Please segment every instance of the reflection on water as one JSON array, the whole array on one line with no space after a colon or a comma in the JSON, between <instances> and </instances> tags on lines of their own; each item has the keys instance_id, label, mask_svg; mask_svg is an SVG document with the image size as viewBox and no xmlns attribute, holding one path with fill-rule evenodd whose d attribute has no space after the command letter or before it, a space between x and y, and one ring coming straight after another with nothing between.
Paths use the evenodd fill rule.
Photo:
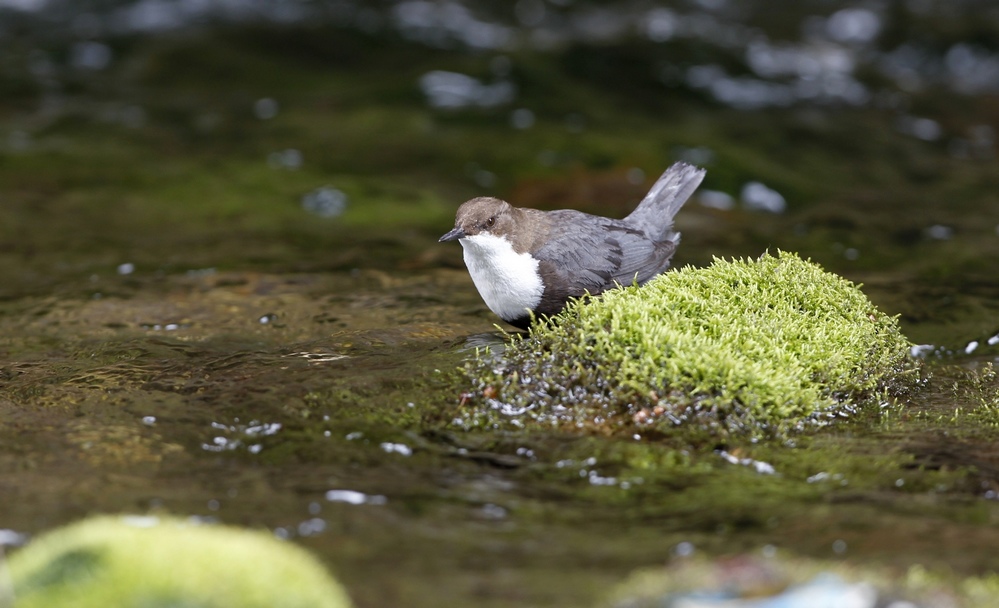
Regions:
<instances>
[{"instance_id":1,"label":"reflection on water","mask_svg":"<svg viewBox=\"0 0 999 608\"><path fill-rule=\"evenodd\" d=\"M459 350L466 352L471 352L476 351L483 352L487 349L500 355L506 347L506 339L504 335L498 332L489 332L470 335L465 338L463 344L459 346Z\"/></svg>"},{"instance_id":2,"label":"reflection on water","mask_svg":"<svg viewBox=\"0 0 999 608\"><path fill-rule=\"evenodd\" d=\"M342 214L346 208L348 203L347 196L341 191L328 185L309 192L302 197L302 207L309 212L321 217L329 218L336 217Z\"/></svg>"},{"instance_id":3,"label":"reflection on water","mask_svg":"<svg viewBox=\"0 0 999 608\"><path fill-rule=\"evenodd\" d=\"M754 210L764 211L772 213L783 213L786 209L786 200L780 193L758 182L752 181L744 185L740 194L740 199L747 209Z\"/></svg>"},{"instance_id":4,"label":"reflection on water","mask_svg":"<svg viewBox=\"0 0 999 608\"><path fill-rule=\"evenodd\" d=\"M506 104L515 98L515 87L509 82L503 81L486 85L474 78L458 73L436 70L423 75L420 79L420 85L431 106L444 109L460 108L469 106L490 107Z\"/></svg>"},{"instance_id":5,"label":"reflection on water","mask_svg":"<svg viewBox=\"0 0 999 608\"><path fill-rule=\"evenodd\" d=\"M387 503L387 497L379 495L367 495L363 493L351 490L336 489L327 491L325 495L327 501L332 502L341 502L354 505L372 504L373 505L383 505Z\"/></svg>"},{"instance_id":6,"label":"reflection on water","mask_svg":"<svg viewBox=\"0 0 999 608\"><path fill-rule=\"evenodd\" d=\"M265 437L274 435L282 429L282 423L261 423L255 420L251 421L247 424L241 424L237 418L233 424L224 424L213 421L210 425L213 431L220 434L214 436L210 443L202 443L202 449L211 452L220 452L245 448L250 454L258 454L263 449L263 445L255 440Z\"/></svg>"}]
</instances>

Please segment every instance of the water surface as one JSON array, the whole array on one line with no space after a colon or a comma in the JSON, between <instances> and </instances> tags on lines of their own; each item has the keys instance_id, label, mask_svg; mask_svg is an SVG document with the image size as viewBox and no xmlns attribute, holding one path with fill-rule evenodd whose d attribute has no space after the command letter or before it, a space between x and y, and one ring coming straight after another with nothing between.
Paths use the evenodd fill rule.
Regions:
<instances>
[{"instance_id":1,"label":"water surface","mask_svg":"<svg viewBox=\"0 0 999 608\"><path fill-rule=\"evenodd\" d=\"M917 563L967 576L995 572L999 481L997 382L986 368L999 356L999 282L999 177L995 165L995 15L986 3L857 8L840 3L790 3L779 12L768 3L680 2L656 9L625 3L519 2L502 11L474 3L280 4L286 12L205 14L128 2L90 7L56 3L24 13L3 6L0 132L0 527L32 534L96 512L171 512L266 528L314 550L344 582L358 605L591 606L632 570L666 562L682 542L707 555L755 552L770 544L798 555L903 569ZM464 199L490 193L524 206L580 209L619 217L630 211L662 169L679 158L707 166L706 195L688 204L676 221L684 236L676 264L708 264L713 256L756 256L766 250L794 250L857 282L926 351L926 381L902 400L782 444L717 445L731 455L773 465L775 476L729 462L712 449L567 433L466 433L450 425L466 390L455 370L481 347L502 339L462 267L459 248L436 243Z\"/></svg>"}]
</instances>

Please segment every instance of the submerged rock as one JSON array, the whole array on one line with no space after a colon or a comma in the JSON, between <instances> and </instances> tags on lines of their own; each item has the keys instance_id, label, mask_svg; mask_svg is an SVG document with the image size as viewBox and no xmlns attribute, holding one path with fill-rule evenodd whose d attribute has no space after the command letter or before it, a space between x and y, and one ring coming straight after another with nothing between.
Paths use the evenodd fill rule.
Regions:
<instances>
[{"instance_id":1,"label":"submerged rock","mask_svg":"<svg viewBox=\"0 0 999 608\"><path fill-rule=\"evenodd\" d=\"M266 533L168 518L148 517L95 517L45 534L11 556L8 565L17 607L22 608L68 606L82 608L120 606L220 606L304 608L348 608L351 604L345 592L316 559L302 549Z\"/></svg>"},{"instance_id":2,"label":"submerged rock","mask_svg":"<svg viewBox=\"0 0 999 608\"><path fill-rule=\"evenodd\" d=\"M665 566L647 568L636 571L615 589L601 606L609 608L917 608L984 608L995 605L995 595L999 588L999 578L995 574L961 579L951 573L930 571L916 565L903 572L841 561L825 561L784 553L768 545L761 554L740 554L711 559L699 556L677 558Z\"/></svg>"},{"instance_id":3,"label":"submerged rock","mask_svg":"<svg viewBox=\"0 0 999 608\"><path fill-rule=\"evenodd\" d=\"M879 312L855 284L795 255L781 252L776 257L766 254L756 260L716 260L709 268L686 268L661 275L644 286L625 287L575 302L548 323L536 323L527 335L514 335L501 358L479 356L464 370L476 389L454 422L463 428L554 427L619 432L677 434L716 439L727 435L776 436L851 414L862 403L905 385L916 369L908 355L911 344L900 332L896 319Z\"/></svg>"}]
</instances>

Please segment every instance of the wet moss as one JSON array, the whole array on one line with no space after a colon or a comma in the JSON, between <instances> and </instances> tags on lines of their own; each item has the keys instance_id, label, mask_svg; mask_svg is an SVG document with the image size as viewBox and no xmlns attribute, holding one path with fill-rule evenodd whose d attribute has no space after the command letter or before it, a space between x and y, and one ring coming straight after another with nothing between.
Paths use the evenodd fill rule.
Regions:
<instances>
[{"instance_id":1,"label":"wet moss","mask_svg":"<svg viewBox=\"0 0 999 608\"><path fill-rule=\"evenodd\" d=\"M535 324L528 335L513 335L501 360L481 355L465 369L476 388L474 404L455 423L467 428L538 427L584 429L602 433L681 434L694 441L715 441L732 435L784 437L807 426L822 425L855 412L859 405L905 386L914 377L915 367L908 356L909 345L894 319L877 310L856 285L790 253L750 260L716 260L712 266L701 269L689 267L662 275L643 287L631 286L574 302L549 323Z\"/></svg>"},{"instance_id":2,"label":"wet moss","mask_svg":"<svg viewBox=\"0 0 999 608\"><path fill-rule=\"evenodd\" d=\"M955 438L976 435L991 436L999 426L999 374L992 362L966 367L951 361L936 361L927 363L924 369L925 380L920 385L921 406L917 407L904 403L897 403L883 412L882 423L887 428L896 428L904 424L911 430L943 429Z\"/></svg>"},{"instance_id":3,"label":"wet moss","mask_svg":"<svg viewBox=\"0 0 999 608\"><path fill-rule=\"evenodd\" d=\"M959 370L952 386L955 399L958 403L967 403L971 406L967 412L959 408L954 411L955 420L959 418L966 418L979 425L993 429L999 428L999 374L992 363L988 362L979 369L973 370Z\"/></svg>"},{"instance_id":4,"label":"wet moss","mask_svg":"<svg viewBox=\"0 0 999 608\"><path fill-rule=\"evenodd\" d=\"M99 517L61 528L43 536L12 556L8 567L18 606L136 606L264 606L344 608L352 605L341 587L310 554L289 544L278 541L270 534L220 526L201 525L177 519Z\"/></svg>"}]
</instances>

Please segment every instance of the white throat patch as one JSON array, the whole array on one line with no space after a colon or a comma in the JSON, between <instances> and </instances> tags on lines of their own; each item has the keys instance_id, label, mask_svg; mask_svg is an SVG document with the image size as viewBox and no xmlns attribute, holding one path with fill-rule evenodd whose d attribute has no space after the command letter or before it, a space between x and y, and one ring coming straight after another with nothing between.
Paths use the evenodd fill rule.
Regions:
<instances>
[{"instance_id":1,"label":"white throat patch","mask_svg":"<svg viewBox=\"0 0 999 608\"><path fill-rule=\"evenodd\" d=\"M526 316L528 310L533 310L540 302L544 289L538 269L539 262L527 253L518 254L506 239L489 234L481 233L460 239L464 260L474 284L490 310L503 319L509 321Z\"/></svg>"}]
</instances>

